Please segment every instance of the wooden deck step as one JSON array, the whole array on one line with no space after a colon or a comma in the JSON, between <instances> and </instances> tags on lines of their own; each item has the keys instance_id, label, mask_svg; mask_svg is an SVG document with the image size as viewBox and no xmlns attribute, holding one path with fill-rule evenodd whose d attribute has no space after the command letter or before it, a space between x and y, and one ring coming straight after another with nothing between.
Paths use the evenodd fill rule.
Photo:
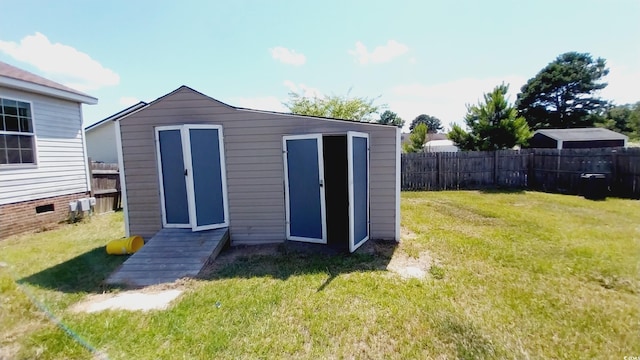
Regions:
<instances>
[{"instance_id":1,"label":"wooden deck step","mask_svg":"<svg viewBox=\"0 0 640 360\"><path fill-rule=\"evenodd\" d=\"M194 232L189 229L163 229L151 238L142 248L123 263L121 267L108 277L105 283L113 285L124 285L134 287L141 287L171 282L184 277L195 277L207 263L215 259L229 239L228 227L220 229Z\"/></svg>"}]
</instances>

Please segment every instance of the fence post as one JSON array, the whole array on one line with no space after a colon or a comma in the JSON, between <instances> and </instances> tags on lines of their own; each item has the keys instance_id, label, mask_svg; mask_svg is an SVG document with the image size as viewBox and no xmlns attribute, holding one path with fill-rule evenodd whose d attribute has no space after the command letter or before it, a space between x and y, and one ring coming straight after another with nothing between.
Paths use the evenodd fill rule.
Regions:
<instances>
[{"instance_id":1,"label":"fence post","mask_svg":"<svg viewBox=\"0 0 640 360\"><path fill-rule=\"evenodd\" d=\"M89 196L92 197L94 196L93 176L93 164L92 159L91 157L87 157L88 167L87 167L89 172L88 176L90 183L89 185L90 189Z\"/></svg>"},{"instance_id":2,"label":"fence post","mask_svg":"<svg viewBox=\"0 0 640 360\"><path fill-rule=\"evenodd\" d=\"M494 158L493 177L493 186L498 186L498 151L496 150L494 150Z\"/></svg>"},{"instance_id":3,"label":"fence post","mask_svg":"<svg viewBox=\"0 0 640 360\"><path fill-rule=\"evenodd\" d=\"M617 176L617 150L615 149L611 151L611 163L612 161L611 169L611 176L610 189L611 193L615 194L617 187L616 186L618 181Z\"/></svg>"},{"instance_id":4,"label":"fence post","mask_svg":"<svg viewBox=\"0 0 640 360\"><path fill-rule=\"evenodd\" d=\"M438 190L442 190L441 185L441 178L440 180L441 172L441 154L440 152L436 152L436 186Z\"/></svg>"},{"instance_id":5,"label":"fence post","mask_svg":"<svg viewBox=\"0 0 640 360\"><path fill-rule=\"evenodd\" d=\"M531 149L529 153L529 162L527 165L527 189L531 190L535 188L536 174L535 164L536 162L536 154L535 150Z\"/></svg>"}]
</instances>

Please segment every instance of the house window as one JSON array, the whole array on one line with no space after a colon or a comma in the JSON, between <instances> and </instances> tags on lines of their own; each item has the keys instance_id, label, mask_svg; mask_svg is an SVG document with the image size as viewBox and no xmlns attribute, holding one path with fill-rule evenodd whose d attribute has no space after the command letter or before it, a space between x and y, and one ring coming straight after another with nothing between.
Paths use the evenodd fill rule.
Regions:
<instances>
[{"instance_id":1,"label":"house window","mask_svg":"<svg viewBox=\"0 0 640 360\"><path fill-rule=\"evenodd\" d=\"M30 103L2 98L0 98L0 165L9 164L35 164L33 122Z\"/></svg>"}]
</instances>

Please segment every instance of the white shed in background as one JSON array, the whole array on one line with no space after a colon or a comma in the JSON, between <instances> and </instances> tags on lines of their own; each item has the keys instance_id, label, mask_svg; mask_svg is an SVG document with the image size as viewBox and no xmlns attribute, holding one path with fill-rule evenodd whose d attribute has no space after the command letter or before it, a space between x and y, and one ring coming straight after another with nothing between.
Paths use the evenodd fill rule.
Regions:
<instances>
[{"instance_id":1,"label":"white shed in background","mask_svg":"<svg viewBox=\"0 0 640 360\"><path fill-rule=\"evenodd\" d=\"M459 149L452 140L432 140L425 143L424 148L424 152L458 152Z\"/></svg>"},{"instance_id":2,"label":"white shed in background","mask_svg":"<svg viewBox=\"0 0 640 360\"><path fill-rule=\"evenodd\" d=\"M116 133L115 121L122 117L131 113L147 105L146 103L142 101L121 111L95 123L85 128L85 132L87 151L88 157L93 161L108 163L118 163L116 137Z\"/></svg>"}]
</instances>

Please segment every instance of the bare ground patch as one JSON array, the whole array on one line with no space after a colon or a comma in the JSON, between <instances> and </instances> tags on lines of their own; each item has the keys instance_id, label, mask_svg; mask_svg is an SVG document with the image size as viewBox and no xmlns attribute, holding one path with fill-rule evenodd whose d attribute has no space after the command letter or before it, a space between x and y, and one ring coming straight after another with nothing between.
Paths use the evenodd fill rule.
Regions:
<instances>
[{"instance_id":1,"label":"bare ground patch","mask_svg":"<svg viewBox=\"0 0 640 360\"><path fill-rule=\"evenodd\" d=\"M69 310L76 313L83 312L91 313L108 310L121 310L138 311L161 310L167 309L172 301L179 297L183 290L175 289L153 290L149 289L90 295L80 302L73 305Z\"/></svg>"},{"instance_id":2,"label":"bare ground patch","mask_svg":"<svg viewBox=\"0 0 640 360\"><path fill-rule=\"evenodd\" d=\"M439 268L438 266L439 262L427 251L421 251L417 257L408 256L404 251L396 251L387 266L387 270L397 274L404 279L415 278L421 279L433 274L432 268Z\"/></svg>"}]
</instances>

